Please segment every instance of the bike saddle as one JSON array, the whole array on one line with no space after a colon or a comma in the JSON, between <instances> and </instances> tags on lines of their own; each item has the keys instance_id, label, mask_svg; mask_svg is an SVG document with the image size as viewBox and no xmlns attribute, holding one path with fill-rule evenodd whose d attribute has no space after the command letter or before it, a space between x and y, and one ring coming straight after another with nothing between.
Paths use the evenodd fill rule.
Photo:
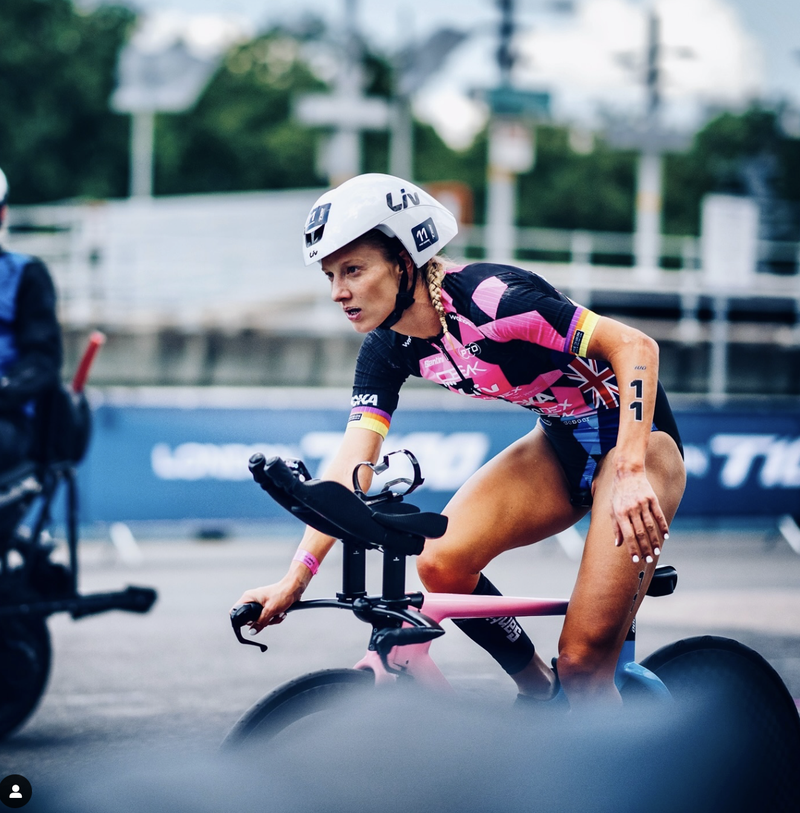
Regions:
<instances>
[{"instance_id":1,"label":"bike saddle","mask_svg":"<svg viewBox=\"0 0 800 813\"><path fill-rule=\"evenodd\" d=\"M668 565L664 565L656 568L650 584L646 592L647 596L655 597L673 594L676 587L678 578L676 569L672 566Z\"/></svg>"},{"instance_id":2,"label":"bike saddle","mask_svg":"<svg viewBox=\"0 0 800 813\"><path fill-rule=\"evenodd\" d=\"M421 552L425 538L438 538L444 534L448 519L439 514L419 511L407 504L402 514L382 504L380 512L368 506L351 491L338 482L306 479L308 471L297 466L294 471L279 457L267 459L259 452L250 459L249 467L255 481L280 504L305 523L331 536L358 540L371 546L394 550L407 555L414 555Z\"/></svg>"}]
</instances>

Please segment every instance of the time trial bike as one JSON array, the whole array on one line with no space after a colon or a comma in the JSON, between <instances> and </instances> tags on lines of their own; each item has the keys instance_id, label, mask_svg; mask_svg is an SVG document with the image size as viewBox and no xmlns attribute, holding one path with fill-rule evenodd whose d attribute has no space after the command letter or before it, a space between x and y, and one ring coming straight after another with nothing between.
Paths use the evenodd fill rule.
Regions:
<instances>
[{"instance_id":1,"label":"time trial bike","mask_svg":"<svg viewBox=\"0 0 800 813\"><path fill-rule=\"evenodd\" d=\"M422 552L426 538L440 538L448 527L445 515L421 511L403 499L423 482L418 463L409 451L389 453L379 465L359 464L353 473L353 491L336 482L313 479L302 461L254 455L249 462L252 475L261 488L299 520L343 542L342 590L335 597L297 601L287 612L321 608L344 609L372 627L367 653L353 668L322 669L291 680L268 693L241 717L222 743L226 750L274 740L310 716L322 712L345 697L405 682L424 689L453 693L449 682L430 656L431 643L445 633L442 623L446 618L564 616L569 602L563 599L406 592L405 583L406 559ZM635 655L636 624L634 620L620 655L615 678L625 703L640 699L670 709L677 703L690 704L709 721L720 711L733 716L733 726L782 781L792 782L800 749L800 719L793 699L777 671L756 651L734 640L714 635L697 636L670 643L637 663ZM359 468L366 465L383 474L393 454L405 454L413 465L413 477L390 480L378 494L366 495L359 486ZM237 640L265 651L267 645L243 638L241 628L259 617L262 607L257 602L234 606L230 617ZM372 549L383 553L382 594L369 596L366 590L366 553ZM658 566L646 594L652 597L672 594L677 584L677 571L671 566Z\"/></svg>"}]
</instances>

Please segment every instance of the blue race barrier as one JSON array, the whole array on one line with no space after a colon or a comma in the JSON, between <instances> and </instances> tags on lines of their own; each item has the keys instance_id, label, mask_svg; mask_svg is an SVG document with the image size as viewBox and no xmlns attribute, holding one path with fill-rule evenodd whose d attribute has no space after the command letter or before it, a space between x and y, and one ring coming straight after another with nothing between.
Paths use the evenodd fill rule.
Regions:
<instances>
[{"instance_id":1,"label":"blue race barrier","mask_svg":"<svg viewBox=\"0 0 800 813\"><path fill-rule=\"evenodd\" d=\"M202 399L191 405L155 403L107 402L96 407L91 451L80 472L84 521L282 518L286 515L251 482L246 462L253 451L303 458L316 475L336 448L349 411L348 397L343 391L283 392L280 398L250 392L243 407L232 406L238 395L230 391L220 406ZM689 481L679 516L800 515L800 413L796 410L766 410L757 406L738 405L724 408L696 407L675 410L685 447ZM416 503L425 509L441 509L458 486L486 460L534 427L534 416L518 408L478 404L474 409L466 399L407 399L404 393L384 450L407 447L419 457L426 480ZM316 409L306 403L330 404Z\"/></svg>"}]
</instances>

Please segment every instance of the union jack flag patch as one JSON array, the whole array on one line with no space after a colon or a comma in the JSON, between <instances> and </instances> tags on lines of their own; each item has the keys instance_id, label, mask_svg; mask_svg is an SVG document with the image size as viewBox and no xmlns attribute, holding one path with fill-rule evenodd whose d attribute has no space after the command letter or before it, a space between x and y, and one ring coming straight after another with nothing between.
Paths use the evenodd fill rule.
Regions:
<instances>
[{"instance_id":1,"label":"union jack flag patch","mask_svg":"<svg viewBox=\"0 0 800 813\"><path fill-rule=\"evenodd\" d=\"M590 393L594 407L599 408L603 405L607 408L619 407L619 391L614 372L610 366L600 371L597 360L577 357L569 363L569 369L565 371L567 377L578 384L580 390L583 394Z\"/></svg>"}]
</instances>

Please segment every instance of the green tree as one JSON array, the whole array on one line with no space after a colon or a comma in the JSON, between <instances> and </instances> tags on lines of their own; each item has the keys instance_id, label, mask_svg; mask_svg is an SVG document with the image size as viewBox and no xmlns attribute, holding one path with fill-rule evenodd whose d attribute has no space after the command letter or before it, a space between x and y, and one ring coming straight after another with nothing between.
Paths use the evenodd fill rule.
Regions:
<instances>
[{"instance_id":1,"label":"green tree","mask_svg":"<svg viewBox=\"0 0 800 813\"><path fill-rule=\"evenodd\" d=\"M4 0L0 9L0 142L0 163L9 179L14 203L33 203L86 196L98 198L123 195L127 186L128 121L109 110L108 101L113 88L117 54L135 22L134 13L121 7L103 6L86 13L76 10L68 0Z\"/></svg>"},{"instance_id":2,"label":"green tree","mask_svg":"<svg viewBox=\"0 0 800 813\"><path fill-rule=\"evenodd\" d=\"M131 32L136 16L126 8L102 5L90 13L76 9L69 0L3 0L0 23L0 164L9 178L14 203L32 203L82 197L122 197L128 193L130 119L109 110L119 51ZM292 102L297 95L327 88L307 63L307 45L328 37L320 21L309 19L293 31L277 28L230 50L195 107L183 114L157 116L155 191L160 194L292 188L322 185L315 156L324 131L305 127L292 118ZM701 199L711 191L744 191L744 170L755 161L767 162L773 197L800 204L800 141L782 134L777 111L756 107L742 114L724 113L707 124L697 135L689 152L665 157L664 232L678 234L698 234ZM518 225L627 232L633 230L636 160L634 153L615 152L600 140L591 155L576 154L570 147L566 128L540 125L537 132L537 162L532 171L519 177ZM485 130L466 151L451 150L430 126L415 122L415 178L421 182L460 181L472 189L477 223L485 218L487 136ZM384 57L365 48L366 92L391 99L393 86L392 66ZM364 171L388 171L389 134L369 133L364 135Z\"/></svg>"},{"instance_id":3,"label":"green tree","mask_svg":"<svg viewBox=\"0 0 800 813\"><path fill-rule=\"evenodd\" d=\"M302 40L282 30L276 29L229 51L195 108L182 114L157 116L155 192L165 194L307 187L323 183L315 168L315 157L318 134L294 120L291 115L292 99L300 93L323 90L326 86L315 77L303 58Z\"/></svg>"},{"instance_id":4,"label":"green tree","mask_svg":"<svg viewBox=\"0 0 800 813\"><path fill-rule=\"evenodd\" d=\"M781 131L778 112L756 106L742 114L722 113L700 130L687 153L666 155L664 165L664 192L663 231L669 234L699 234L702 197L711 192L749 193L744 175L750 161L767 158L772 168L772 191L777 199L800 202L800 140L789 138ZM519 177L518 225L573 229L631 232L634 227L634 215L637 159L635 153L614 151L599 138L594 152L581 156L570 149L567 129L555 126L540 126L537 131L537 161L532 171Z\"/></svg>"},{"instance_id":5,"label":"green tree","mask_svg":"<svg viewBox=\"0 0 800 813\"><path fill-rule=\"evenodd\" d=\"M518 220L519 225L551 228L605 231L631 231L633 227L633 215L635 188L635 157L630 153L613 151L600 140L590 155L577 154L570 147L566 128L540 125L537 129L537 155L536 164L531 172L520 176L518 196L519 201Z\"/></svg>"},{"instance_id":6,"label":"green tree","mask_svg":"<svg viewBox=\"0 0 800 813\"><path fill-rule=\"evenodd\" d=\"M781 130L778 111L755 107L741 114L726 112L714 118L696 134L691 149L685 154L667 156L665 163L664 229L666 233L685 234L699 234L700 212L703 197L710 192L725 192L742 194L748 192L743 173L747 163L760 157L770 159L774 172L772 191L777 199L800 202L800 140L788 138Z\"/></svg>"},{"instance_id":7,"label":"green tree","mask_svg":"<svg viewBox=\"0 0 800 813\"><path fill-rule=\"evenodd\" d=\"M486 133L482 131L469 147L463 150L454 150L447 145L431 125L415 120L413 124L413 154L414 181L423 184L453 181L463 183L471 189L474 199L474 208L479 220L483 219L486 179ZM367 77L365 94L381 96L388 101L392 100L394 87L393 66L382 56L367 52L364 59ZM387 172L389 163L390 134L385 132L366 132L361 139L364 146L363 171L368 172Z\"/></svg>"}]
</instances>

